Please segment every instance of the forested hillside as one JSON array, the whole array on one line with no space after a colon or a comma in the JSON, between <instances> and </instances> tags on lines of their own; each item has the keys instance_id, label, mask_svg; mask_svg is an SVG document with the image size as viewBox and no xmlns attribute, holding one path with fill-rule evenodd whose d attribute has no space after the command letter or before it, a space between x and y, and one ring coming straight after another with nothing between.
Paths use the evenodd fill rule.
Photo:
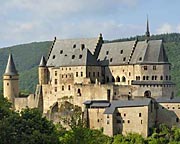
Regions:
<instances>
[{"instance_id":1,"label":"forested hillside","mask_svg":"<svg viewBox=\"0 0 180 144\"><path fill-rule=\"evenodd\" d=\"M16 64L17 70L19 71L20 77L20 89L24 91L33 92L34 92L38 79L38 71L37 67L39 63L40 59L42 55L47 56L49 49L51 46L52 42L51 41L48 41L44 42L37 42L26 44L14 46L8 48L4 48L0 49L0 75L2 76L4 72L8 57L8 54L11 53L13 54L14 60ZM173 81L177 84L178 95L180 95L180 74L179 76L180 70L180 34L174 33L171 34L153 35L152 34L151 39L163 39L165 48L170 61L172 64L172 77ZM113 41L120 41L133 40L137 38L135 37L130 37L132 38L118 39ZM139 41L140 40L144 40L144 36L138 36ZM2 79L0 82L1 84L1 89L2 87Z\"/></svg>"}]
</instances>

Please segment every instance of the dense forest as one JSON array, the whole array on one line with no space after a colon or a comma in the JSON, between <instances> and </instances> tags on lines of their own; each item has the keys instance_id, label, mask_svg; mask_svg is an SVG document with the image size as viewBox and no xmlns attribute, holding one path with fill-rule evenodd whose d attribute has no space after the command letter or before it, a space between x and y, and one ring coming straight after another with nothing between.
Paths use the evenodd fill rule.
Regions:
<instances>
[{"instance_id":1,"label":"dense forest","mask_svg":"<svg viewBox=\"0 0 180 144\"><path fill-rule=\"evenodd\" d=\"M20 87L21 91L25 92L29 92L33 93L35 90L36 85L38 81L38 65L42 55L47 56L50 48L52 44L52 41L47 41L45 42L37 42L26 44L19 45L0 49L0 75L2 76L4 72L8 57L8 54L11 53L13 54L14 60L16 64L17 70L19 71L20 77ZM180 34L176 33L171 34L152 35L150 39L162 39L164 42L164 44L167 54L172 65L172 77L173 81L177 84L178 95L180 95L180 77L179 72L180 74ZM113 42L118 41L127 41L134 40L138 38L140 41L145 39L144 36L139 36L135 37L120 39L113 40ZM2 88L2 79L0 79L0 88Z\"/></svg>"},{"instance_id":2,"label":"dense forest","mask_svg":"<svg viewBox=\"0 0 180 144\"><path fill-rule=\"evenodd\" d=\"M135 133L130 133L125 136L123 136L120 134L110 137L103 134L103 129L99 130L93 130L86 127L83 120L81 118L81 113L75 111L70 117L61 119L69 126L68 130L59 124L53 124L52 121L48 121L37 109L25 109L19 113L12 110L10 102L9 104L6 99L4 99L1 94L0 99L0 144L179 144L180 138L180 129L175 127L169 128L162 124L152 130L153 132L148 138L144 138L140 135Z\"/></svg>"}]
</instances>

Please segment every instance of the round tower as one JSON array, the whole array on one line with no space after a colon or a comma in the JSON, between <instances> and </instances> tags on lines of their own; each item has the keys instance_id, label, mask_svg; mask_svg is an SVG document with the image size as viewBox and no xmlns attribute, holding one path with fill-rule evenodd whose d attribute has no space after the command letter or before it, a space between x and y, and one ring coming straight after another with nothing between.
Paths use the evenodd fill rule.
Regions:
<instances>
[{"instance_id":1,"label":"round tower","mask_svg":"<svg viewBox=\"0 0 180 144\"><path fill-rule=\"evenodd\" d=\"M42 56L39 66L38 70L39 74L39 83L40 85L45 84L49 83L48 82L48 70L46 66L46 61L44 56Z\"/></svg>"},{"instance_id":2,"label":"round tower","mask_svg":"<svg viewBox=\"0 0 180 144\"><path fill-rule=\"evenodd\" d=\"M14 63L13 59L12 54L10 54L8 60L5 72L3 76L3 93L5 98L7 98L14 106L14 101L15 97L18 97L19 95L19 86L18 82L19 80L19 76Z\"/></svg>"}]
</instances>

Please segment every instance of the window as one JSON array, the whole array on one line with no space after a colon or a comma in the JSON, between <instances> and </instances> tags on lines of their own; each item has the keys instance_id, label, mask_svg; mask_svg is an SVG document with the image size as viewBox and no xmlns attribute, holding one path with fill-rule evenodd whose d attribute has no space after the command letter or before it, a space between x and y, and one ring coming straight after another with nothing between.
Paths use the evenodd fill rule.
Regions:
<instances>
[{"instance_id":1,"label":"window","mask_svg":"<svg viewBox=\"0 0 180 144\"><path fill-rule=\"evenodd\" d=\"M124 113L124 117L126 117L126 113Z\"/></svg>"},{"instance_id":2,"label":"window","mask_svg":"<svg viewBox=\"0 0 180 144\"><path fill-rule=\"evenodd\" d=\"M56 86L57 83L57 79L55 79L54 83Z\"/></svg>"},{"instance_id":3,"label":"window","mask_svg":"<svg viewBox=\"0 0 180 144\"><path fill-rule=\"evenodd\" d=\"M130 120L128 120L127 123L130 123Z\"/></svg>"},{"instance_id":4,"label":"window","mask_svg":"<svg viewBox=\"0 0 180 144\"><path fill-rule=\"evenodd\" d=\"M163 76L160 76L160 80L163 80Z\"/></svg>"},{"instance_id":5,"label":"window","mask_svg":"<svg viewBox=\"0 0 180 144\"><path fill-rule=\"evenodd\" d=\"M126 57L124 57L123 60L124 62L126 59Z\"/></svg>"},{"instance_id":6,"label":"window","mask_svg":"<svg viewBox=\"0 0 180 144\"><path fill-rule=\"evenodd\" d=\"M93 72L93 77L95 77L95 72Z\"/></svg>"},{"instance_id":7,"label":"window","mask_svg":"<svg viewBox=\"0 0 180 144\"><path fill-rule=\"evenodd\" d=\"M179 118L176 118L176 122L178 123L179 122Z\"/></svg>"},{"instance_id":8,"label":"window","mask_svg":"<svg viewBox=\"0 0 180 144\"><path fill-rule=\"evenodd\" d=\"M168 76L166 76L166 80L168 80Z\"/></svg>"},{"instance_id":9,"label":"window","mask_svg":"<svg viewBox=\"0 0 180 144\"><path fill-rule=\"evenodd\" d=\"M53 55L53 59L55 59L55 55Z\"/></svg>"},{"instance_id":10,"label":"window","mask_svg":"<svg viewBox=\"0 0 180 144\"><path fill-rule=\"evenodd\" d=\"M129 72L129 76L131 76L131 72Z\"/></svg>"},{"instance_id":11,"label":"window","mask_svg":"<svg viewBox=\"0 0 180 144\"><path fill-rule=\"evenodd\" d=\"M78 77L78 72L76 72L76 77Z\"/></svg>"},{"instance_id":12,"label":"window","mask_svg":"<svg viewBox=\"0 0 180 144\"><path fill-rule=\"evenodd\" d=\"M107 124L109 124L109 120L107 120Z\"/></svg>"},{"instance_id":13,"label":"window","mask_svg":"<svg viewBox=\"0 0 180 144\"><path fill-rule=\"evenodd\" d=\"M73 48L76 48L76 44L75 45L74 43Z\"/></svg>"},{"instance_id":14,"label":"window","mask_svg":"<svg viewBox=\"0 0 180 144\"><path fill-rule=\"evenodd\" d=\"M82 57L82 55L79 55L79 59L83 58Z\"/></svg>"},{"instance_id":15,"label":"window","mask_svg":"<svg viewBox=\"0 0 180 144\"><path fill-rule=\"evenodd\" d=\"M79 88L77 91L78 96L81 96L81 90Z\"/></svg>"},{"instance_id":16,"label":"window","mask_svg":"<svg viewBox=\"0 0 180 144\"><path fill-rule=\"evenodd\" d=\"M65 75L60 76L63 78L64 76Z\"/></svg>"},{"instance_id":17,"label":"window","mask_svg":"<svg viewBox=\"0 0 180 144\"><path fill-rule=\"evenodd\" d=\"M147 70L147 66L144 66L144 70Z\"/></svg>"},{"instance_id":18,"label":"window","mask_svg":"<svg viewBox=\"0 0 180 144\"><path fill-rule=\"evenodd\" d=\"M139 117L141 117L141 113L139 113Z\"/></svg>"},{"instance_id":19,"label":"window","mask_svg":"<svg viewBox=\"0 0 180 144\"><path fill-rule=\"evenodd\" d=\"M146 76L146 80L149 80L149 76Z\"/></svg>"},{"instance_id":20,"label":"window","mask_svg":"<svg viewBox=\"0 0 180 144\"><path fill-rule=\"evenodd\" d=\"M153 70L156 70L156 66L153 66Z\"/></svg>"},{"instance_id":21,"label":"window","mask_svg":"<svg viewBox=\"0 0 180 144\"><path fill-rule=\"evenodd\" d=\"M154 76L154 79L157 80L157 76Z\"/></svg>"},{"instance_id":22,"label":"window","mask_svg":"<svg viewBox=\"0 0 180 144\"><path fill-rule=\"evenodd\" d=\"M140 76L136 76L136 80L140 80Z\"/></svg>"},{"instance_id":23,"label":"window","mask_svg":"<svg viewBox=\"0 0 180 144\"><path fill-rule=\"evenodd\" d=\"M123 75L122 80L122 82L126 82L126 79Z\"/></svg>"},{"instance_id":24,"label":"window","mask_svg":"<svg viewBox=\"0 0 180 144\"><path fill-rule=\"evenodd\" d=\"M83 77L83 72L81 72L81 77Z\"/></svg>"},{"instance_id":25,"label":"window","mask_svg":"<svg viewBox=\"0 0 180 144\"><path fill-rule=\"evenodd\" d=\"M110 58L110 62L112 62L112 60L114 59Z\"/></svg>"},{"instance_id":26,"label":"window","mask_svg":"<svg viewBox=\"0 0 180 144\"><path fill-rule=\"evenodd\" d=\"M110 54L109 53L109 51L106 51L106 55Z\"/></svg>"},{"instance_id":27,"label":"window","mask_svg":"<svg viewBox=\"0 0 180 144\"><path fill-rule=\"evenodd\" d=\"M64 86L62 86L62 91L64 91Z\"/></svg>"},{"instance_id":28,"label":"window","mask_svg":"<svg viewBox=\"0 0 180 144\"><path fill-rule=\"evenodd\" d=\"M67 54L64 55L67 56Z\"/></svg>"},{"instance_id":29,"label":"window","mask_svg":"<svg viewBox=\"0 0 180 144\"><path fill-rule=\"evenodd\" d=\"M68 86L68 90L71 90L71 86L69 84Z\"/></svg>"},{"instance_id":30,"label":"window","mask_svg":"<svg viewBox=\"0 0 180 144\"><path fill-rule=\"evenodd\" d=\"M75 55L72 55L72 59L76 58L75 57Z\"/></svg>"},{"instance_id":31,"label":"window","mask_svg":"<svg viewBox=\"0 0 180 144\"><path fill-rule=\"evenodd\" d=\"M139 61L143 60L142 59L142 57L139 57Z\"/></svg>"},{"instance_id":32,"label":"window","mask_svg":"<svg viewBox=\"0 0 180 144\"><path fill-rule=\"evenodd\" d=\"M122 51L121 49L120 54L123 54L123 50Z\"/></svg>"},{"instance_id":33,"label":"window","mask_svg":"<svg viewBox=\"0 0 180 144\"><path fill-rule=\"evenodd\" d=\"M64 53L63 52L63 50L60 50L60 54Z\"/></svg>"},{"instance_id":34,"label":"window","mask_svg":"<svg viewBox=\"0 0 180 144\"><path fill-rule=\"evenodd\" d=\"M81 44L81 49L83 50L85 48L85 44Z\"/></svg>"},{"instance_id":35,"label":"window","mask_svg":"<svg viewBox=\"0 0 180 144\"><path fill-rule=\"evenodd\" d=\"M154 76L152 76L152 80L154 80Z\"/></svg>"},{"instance_id":36,"label":"window","mask_svg":"<svg viewBox=\"0 0 180 144\"><path fill-rule=\"evenodd\" d=\"M107 115L107 118L109 118L109 115Z\"/></svg>"},{"instance_id":37,"label":"window","mask_svg":"<svg viewBox=\"0 0 180 144\"><path fill-rule=\"evenodd\" d=\"M116 78L116 82L120 82L120 77L118 75Z\"/></svg>"},{"instance_id":38,"label":"window","mask_svg":"<svg viewBox=\"0 0 180 144\"><path fill-rule=\"evenodd\" d=\"M99 76L99 71L97 74L98 78Z\"/></svg>"},{"instance_id":39,"label":"window","mask_svg":"<svg viewBox=\"0 0 180 144\"><path fill-rule=\"evenodd\" d=\"M97 120L98 124L100 121L98 118Z\"/></svg>"},{"instance_id":40,"label":"window","mask_svg":"<svg viewBox=\"0 0 180 144\"><path fill-rule=\"evenodd\" d=\"M57 71L55 71L55 76L57 76Z\"/></svg>"},{"instance_id":41,"label":"window","mask_svg":"<svg viewBox=\"0 0 180 144\"><path fill-rule=\"evenodd\" d=\"M143 121L141 119L141 124L143 124Z\"/></svg>"},{"instance_id":42,"label":"window","mask_svg":"<svg viewBox=\"0 0 180 144\"><path fill-rule=\"evenodd\" d=\"M7 86L9 86L9 83L7 83Z\"/></svg>"},{"instance_id":43,"label":"window","mask_svg":"<svg viewBox=\"0 0 180 144\"><path fill-rule=\"evenodd\" d=\"M57 92L57 87L56 88L55 86L54 91Z\"/></svg>"}]
</instances>

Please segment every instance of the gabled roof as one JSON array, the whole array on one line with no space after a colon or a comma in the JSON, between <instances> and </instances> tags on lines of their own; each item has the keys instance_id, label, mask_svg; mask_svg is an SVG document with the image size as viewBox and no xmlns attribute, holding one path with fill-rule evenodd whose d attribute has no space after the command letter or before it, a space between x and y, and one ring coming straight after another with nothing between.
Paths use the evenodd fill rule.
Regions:
<instances>
[{"instance_id":1,"label":"gabled roof","mask_svg":"<svg viewBox=\"0 0 180 144\"><path fill-rule=\"evenodd\" d=\"M142 99L126 100L116 100L112 101L110 107L107 107L105 110L104 114L113 114L116 108L131 107L137 107L148 106L150 104L151 100L152 99L146 98L144 98Z\"/></svg>"},{"instance_id":2,"label":"gabled roof","mask_svg":"<svg viewBox=\"0 0 180 144\"><path fill-rule=\"evenodd\" d=\"M39 66L40 67L45 67L46 65L46 61L44 56L42 56L41 59Z\"/></svg>"},{"instance_id":3,"label":"gabled roof","mask_svg":"<svg viewBox=\"0 0 180 144\"><path fill-rule=\"evenodd\" d=\"M12 75L13 76L14 75L18 75L18 73L15 66L13 59L12 54L9 54L9 56L6 68L4 75Z\"/></svg>"},{"instance_id":4,"label":"gabled roof","mask_svg":"<svg viewBox=\"0 0 180 144\"><path fill-rule=\"evenodd\" d=\"M89 39L76 39L60 40L56 40L50 55L48 60L47 62L47 66L55 66L53 67L67 66L92 65L98 65L98 64L95 57L93 55L98 42L98 38L93 38Z\"/></svg>"},{"instance_id":5,"label":"gabled roof","mask_svg":"<svg viewBox=\"0 0 180 144\"><path fill-rule=\"evenodd\" d=\"M102 65L115 65L134 64L144 64L163 63L169 63L168 60L167 56L164 49L162 42L162 40L147 40L143 41L131 41L121 42L109 43L103 44L99 55L98 59Z\"/></svg>"}]
</instances>

